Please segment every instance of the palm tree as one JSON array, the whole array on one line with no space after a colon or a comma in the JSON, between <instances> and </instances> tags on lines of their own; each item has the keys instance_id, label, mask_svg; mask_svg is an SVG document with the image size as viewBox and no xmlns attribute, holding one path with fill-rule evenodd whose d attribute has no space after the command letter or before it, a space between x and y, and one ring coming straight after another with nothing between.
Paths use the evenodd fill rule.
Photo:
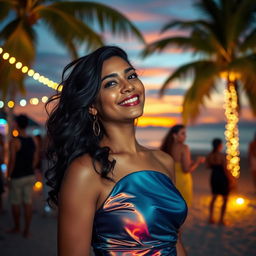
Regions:
<instances>
[{"instance_id":1,"label":"palm tree","mask_svg":"<svg viewBox=\"0 0 256 256\"><path fill-rule=\"evenodd\" d=\"M37 29L38 24L45 26L59 42L62 45L67 48L73 58L78 57L77 48L86 42L88 48L96 48L104 44L103 36L95 30L95 21L101 33L108 27L113 34L125 36L130 34L136 37L141 41L144 42L142 35L134 25L123 15L119 12L105 5L99 3L75 1L45 0L0 0L0 22L4 24L0 30L0 41L4 50L15 56L16 59L29 66L33 63L36 53ZM0 78L1 76L0 89L4 98L9 95L13 98L17 92L25 93L24 80L24 74L2 61L0 64Z\"/></svg>"},{"instance_id":2,"label":"palm tree","mask_svg":"<svg viewBox=\"0 0 256 256\"><path fill-rule=\"evenodd\" d=\"M162 32L176 27L188 30L188 36L168 37L154 42L148 45L143 51L143 55L146 56L156 51L162 51L168 47L175 46L181 47L186 50L191 50L199 56L195 61L181 66L174 71L165 81L159 93L163 94L165 90L174 79L179 79L193 75L192 84L185 94L183 104L183 112L182 114L184 122L193 121L200 114L200 107L204 106L206 98L209 98L212 92L216 87L220 80L224 80L225 84L225 113L227 121L225 134L227 143L227 167L235 177L239 177L239 154L238 129L237 124L239 119L240 101L240 95L242 90L247 96L253 115L256 116L256 25L256 0L200 0L195 3L203 18L189 21L172 21L164 26Z\"/></svg>"}]
</instances>

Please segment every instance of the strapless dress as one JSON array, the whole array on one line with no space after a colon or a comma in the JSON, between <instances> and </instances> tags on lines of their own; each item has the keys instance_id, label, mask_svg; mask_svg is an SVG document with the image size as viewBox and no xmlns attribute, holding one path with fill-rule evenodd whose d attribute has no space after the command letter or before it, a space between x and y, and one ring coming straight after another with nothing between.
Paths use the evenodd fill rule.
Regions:
<instances>
[{"instance_id":1,"label":"strapless dress","mask_svg":"<svg viewBox=\"0 0 256 256\"><path fill-rule=\"evenodd\" d=\"M96 211L94 219L92 241L92 245L95 255L114 256L150 255L151 256L163 255L176 256L176 245L179 229L185 220L187 213L187 206L185 201L168 176L158 171L148 170L143 170L130 173L117 182L101 207Z\"/></svg>"}]
</instances>

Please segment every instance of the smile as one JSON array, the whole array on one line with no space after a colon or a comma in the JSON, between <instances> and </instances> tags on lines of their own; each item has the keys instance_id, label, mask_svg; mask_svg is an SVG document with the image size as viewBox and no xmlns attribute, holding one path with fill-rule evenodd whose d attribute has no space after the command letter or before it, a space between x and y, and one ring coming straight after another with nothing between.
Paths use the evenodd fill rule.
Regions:
<instances>
[{"instance_id":1,"label":"smile","mask_svg":"<svg viewBox=\"0 0 256 256\"><path fill-rule=\"evenodd\" d=\"M134 106L140 103L139 97L138 95L134 95L132 96L128 98L127 98L121 102L120 101L119 105L124 106Z\"/></svg>"}]
</instances>

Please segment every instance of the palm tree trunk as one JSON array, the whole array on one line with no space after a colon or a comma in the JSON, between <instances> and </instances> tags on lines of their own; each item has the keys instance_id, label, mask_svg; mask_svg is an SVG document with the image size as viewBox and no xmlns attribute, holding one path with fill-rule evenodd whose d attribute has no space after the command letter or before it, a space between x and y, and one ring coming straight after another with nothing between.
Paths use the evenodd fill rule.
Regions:
<instances>
[{"instance_id":1,"label":"palm tree trunk","mask_svg":"<svg viewBox=\"0 0 256 256\"><path fill-rule=\"evenodd\" d=\"M227 87L225 91L225 114L227 122L226 127L225 134L226 142L227 168L230 172L235 178L239 178L240 172L240 167L239 136L238 123L239 119L238 110L238 93L236 89L236 79L234 79L234 76L229 73L227 79Z\"/></svg>"}]
</instances>

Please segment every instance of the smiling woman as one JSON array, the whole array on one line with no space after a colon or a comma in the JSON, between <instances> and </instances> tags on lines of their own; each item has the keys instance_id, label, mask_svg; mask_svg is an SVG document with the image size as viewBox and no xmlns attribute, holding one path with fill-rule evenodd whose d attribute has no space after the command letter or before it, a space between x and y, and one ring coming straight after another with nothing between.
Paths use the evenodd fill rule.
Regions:
<instances>
[{"instance_id":1,"label":"smiling woman","mask_svg":"<svg viewBox=\"0 0 256 256\"><path fill-rule=\"evenodd\" d=\"M57 205L59 209L58 224L58 255L63 256L89 255L91 244L96 255L186 255L177 232L186 218L187 208L184 200L174 185L173 176L173 162L170 156L161 151L146 148L139 144L135 136L135 120L143 114L144 100L145 94L143 85L124 51L118 47L106 46L69 64L64 70L62 82L63 90L52 98L48 103L58 100L57 104L50 116L47 124L49 141L48 155L52 166L47 173L48 184L53 188L49 195L49 200Z\"/></svg>"}]
</instances>

